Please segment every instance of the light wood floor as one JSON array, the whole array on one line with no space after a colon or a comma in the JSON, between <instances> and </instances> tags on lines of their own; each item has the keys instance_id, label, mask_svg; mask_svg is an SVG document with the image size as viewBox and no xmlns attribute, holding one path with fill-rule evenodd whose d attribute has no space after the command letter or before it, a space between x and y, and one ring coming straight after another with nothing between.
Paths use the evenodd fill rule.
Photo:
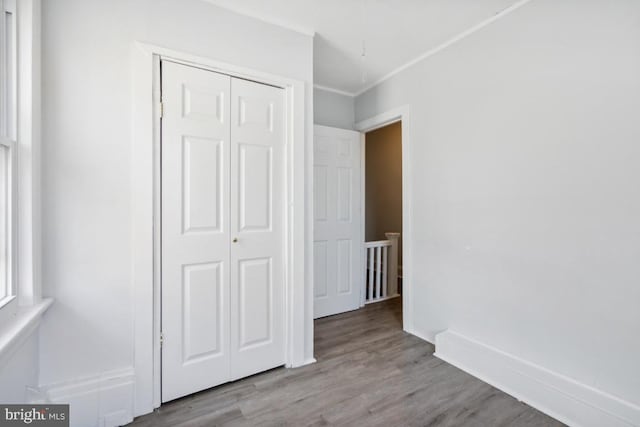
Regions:
<instances>
[{"instance_id":1,"label":"light wood floor","mask_svg":"<svg viewBox=\"0 0 640 427\"><path fill-rule=\"evenodd\" d=\"M297 369L277 369L189 396L164 405L153 413L136 419L132 425L153 427L202 426L481 426L558 426L562 424L433 356L434 346L404 332L401 328L401 298L385 302L370 305L361 310L316 320L315 325L315 352L318 363Z\"/></svg>"}]
</instances>

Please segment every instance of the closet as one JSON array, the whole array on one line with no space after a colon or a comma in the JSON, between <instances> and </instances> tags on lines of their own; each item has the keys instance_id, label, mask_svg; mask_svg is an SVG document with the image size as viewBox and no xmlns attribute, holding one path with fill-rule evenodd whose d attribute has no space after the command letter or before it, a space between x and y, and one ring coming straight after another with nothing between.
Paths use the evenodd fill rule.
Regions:
<instances>
[{"instance_id":1,"label":"closet","mask_svg":"<svg viewBox=\"0 0 640 427\"><path fill-rule=\"evenodd\" d=\"M284 205L285 161L284 90L279 88L165 60L161 64L162 117L161 124L161 255L162 402L167 401L284 364Z\"/></svg>"}]
</instances>

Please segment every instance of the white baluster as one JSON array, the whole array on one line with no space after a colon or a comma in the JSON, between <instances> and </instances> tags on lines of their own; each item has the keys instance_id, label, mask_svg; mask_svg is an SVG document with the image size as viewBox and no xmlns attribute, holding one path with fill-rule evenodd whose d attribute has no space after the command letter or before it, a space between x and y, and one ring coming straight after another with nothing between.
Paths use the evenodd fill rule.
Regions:
<instances>
[{"instance_id":1,"label":"white baluster","mask_svg":"<svg viewBox=\"0 0 640 427\"><path fill-rule=\"evenodd\" d=\"M375 296L376 298L380 298L381 294L381 288L382 270L382 264L381 259L382 251L382 247L378 246L376 249L376 262L377 260L376 266L377 264L376 273L376 291Z\"/></svg>"},{"instance_id":2,"label":"white baluster","mask_svg":"<svg viewBox=\"0 0 640 427\"><path fill-rule=\"evenodd\" d=\"M369 271L368 292L368 296L367 301L369 301L373 300L373 289L374 277L373 279L374 271L374 253L375 249L376 248L372 247L367 249L369 260Z\"/></svg>"},{"instance_id":3,"label":"white baluster","mask_svg":"<svg viewBox=\"0 0 640 427\"><path fill-rule=\"evenodd\" d=\"M390 296L394 296L398 294L398 271L399 241L400 233L388 232L384 234L391 243L391 248L389 256L390 257L388 267L389 271L388 278L388 291Z\"/></svg>"},{"instance_id":4,"label":"white baluster","mask_svg":"<svg viewBox=\"0 0 640 427\"><path fill-rule=\"evenodd\" d=\"M388 285L388 246L385 246L381 249L383 249L383 258L382 273L383 277L382 282L382 298L387 297Z\"/></svg>"}]
</instances>

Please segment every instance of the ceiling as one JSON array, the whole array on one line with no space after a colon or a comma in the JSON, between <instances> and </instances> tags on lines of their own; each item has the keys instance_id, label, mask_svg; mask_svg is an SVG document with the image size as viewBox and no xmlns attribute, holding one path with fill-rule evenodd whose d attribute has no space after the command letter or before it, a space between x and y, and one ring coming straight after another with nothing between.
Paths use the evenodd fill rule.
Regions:
<instances>
[{"instance_id":1,"label":"ceiling","mask_svg":"<svg viewBox=\"0 0 640 427\"><path fill-rule=\"evenodd\" d=\"M314 84L349 94L357 94L379 81L390 73L429 51L433 50L495 15L521 1L515 0L207 0L216 5L269 22L309 34L315 33L314 44ZM362 39L365 39L366 55L362 60Z\"/></svg>"}]
</instances>

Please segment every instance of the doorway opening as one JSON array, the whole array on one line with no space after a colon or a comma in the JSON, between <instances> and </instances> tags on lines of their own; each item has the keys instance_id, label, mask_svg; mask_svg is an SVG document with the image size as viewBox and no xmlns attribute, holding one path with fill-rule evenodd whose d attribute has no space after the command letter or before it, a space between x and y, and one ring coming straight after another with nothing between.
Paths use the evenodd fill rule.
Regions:
<instances>
[{"instance_id":1,"label":"doorway opening","mask_svg":"<svg viewBox=\"0 0 640 427\"><path fill-rule=\"evenodd\" d=\"M402 292L402 246L403 216L402 121L397 121L364 133L363 156L363 179L364 185L363 216L365 247L365 303L373 303L401 296Z\"/></svg>"},{"instance_id":2,"label":"doorway opening","mask_svg":"<svg viewBox=\"0 0 640 427\"><path fill-rule=\"evenodd\" d=\"M356 310L367 305L393 299L400 296L401 284L397 278L402 276L401 239L403 228L403 198L402 121L396 120L371 128L365 128L360 132L315 125L314 145L314 319Z\"/></svg>"}]
</instances>

